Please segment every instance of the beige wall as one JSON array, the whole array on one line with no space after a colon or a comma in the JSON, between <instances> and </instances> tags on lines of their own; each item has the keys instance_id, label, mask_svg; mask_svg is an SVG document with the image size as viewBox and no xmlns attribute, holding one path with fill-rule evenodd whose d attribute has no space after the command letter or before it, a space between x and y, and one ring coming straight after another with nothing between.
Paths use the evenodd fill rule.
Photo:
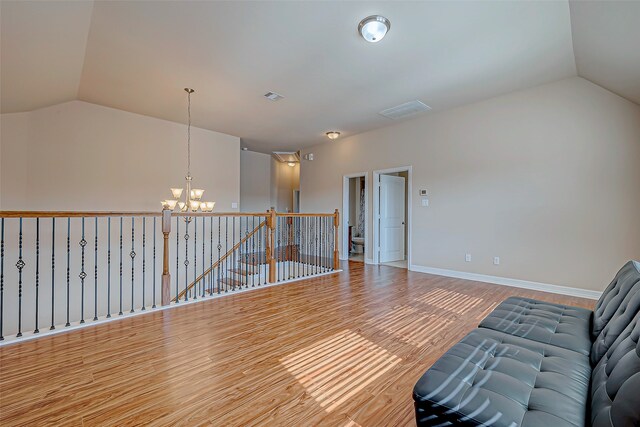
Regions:
<instances>
[{"instance_id":1,"label":"beige wall","mask_svg":"<svg viewBox=\"0 0 640 427\"><path fill-rule=\"evenodd\" d=\"M266 154L249 151L241 151L240 158L240 207L242 212L264 212L272 206L271 197L271 177L272 157Z\"/></svg>"},{"instance_id":2,"label":"beige wall","mask_svg":"<svg viewBox=\"0 0 640 427\"><path fill-rule=\"evenodd\" d=\"M576 77L452 110L431 114L392 126L306 149L303 154L313 152L316 160L303 162L301 172L301 208L303 212L319 211L328 212L342 205L342 175L349 173L411 165L413 169L412 238L412 263L416 265L554 284L590 290L602 290L620 266L630 258L640 259L640 167L640 107L580 78ZM430 207L421 207L418 190L429 189ZM500 256L501 264L496 266L491 263L494 256ZM465 263L465 253L472 253L472 263ZM369 211L369 233L373 230ZM373 257L369 246L366 257Z\"/></svg>"},{"instance_id":3,"label":"beige wall","mask_svg":"<svg viewBox=\"0 0 640 427\"><path fill-rule=\"evenodd\" d=\"M271 190L271 197L272 205L277 211L282 212L292 211L293 207L293 189L299 189L300 164L297 164L293 167L288 166L288 164L272 159Z\"/></svg>"},{"instance_id":4,"label":"beige wall","mask_svg":"<svg viewBox=\"0 0 640 427\"><path fill-rule=\"evenodd\" d=\"M160 200L171 196L168 187L185 185L186 165L186 125L126 112L79 101L73 101L27 113L5 114L1 115L1 184L0 209L59 210L161 210ZM231 204L240 199L240 138L192 127L192 172L195 186L206 189L203 199L216 201L216 211L232 211Z\"/></svg>"}]
</instances>

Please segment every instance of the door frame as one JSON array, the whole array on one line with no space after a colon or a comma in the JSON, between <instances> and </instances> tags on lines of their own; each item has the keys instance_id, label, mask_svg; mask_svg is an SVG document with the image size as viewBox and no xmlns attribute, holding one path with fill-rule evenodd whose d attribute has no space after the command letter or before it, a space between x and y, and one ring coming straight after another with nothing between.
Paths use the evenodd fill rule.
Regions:
<instances>
[{"instance_id":1,"label":"door frame","mask_svg":"<svg viewBox=\"0 0 640 427\"><path fill-rule=\"evenodd\" d=\"M380 175L398 172L407 172L407 196L405 208L407 212L406 237L407 249L407 270L412 263L412 232L412 176L412 165L404 166L386 169L374 170L373 173L373 258L373 264L380 264L380 183Z\"/></svg>"},{"instance_id":2,"label":"door frame","mask_svg":"<svg viewBox=\"0 0 640 427\"><path fill-rule=\"evenodd\" d=\"M365 205L365 222L364 227L365 249L363 256L366 261L367 257L366 253L369 243L368 227L369 211L369 195L368 172L357 172L344 175L343 178L343 201L342 218L341 222L342 230L340 258L342 260L347 260L349 256L348 245L348 229L349 207L349 180L352 178L357 178L364 177Z\"/></svg>"}]
</instances>

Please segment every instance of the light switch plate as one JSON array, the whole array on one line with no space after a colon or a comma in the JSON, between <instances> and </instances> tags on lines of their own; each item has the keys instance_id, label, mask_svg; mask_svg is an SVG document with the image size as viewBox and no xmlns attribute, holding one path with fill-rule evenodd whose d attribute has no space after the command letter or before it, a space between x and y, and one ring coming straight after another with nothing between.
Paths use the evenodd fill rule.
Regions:
<instances>
[{"instance_id":1,"label":"light switch plate","mask_svg":"<svg viewBox=\"0 0 640 427\"><path fill-rule=\"evenodd\" d=\"M422 206L425 207L429 206L429 199L427 198L423 198L422 201Z\"/></svg>"},{"instance_id":2,"label":"light switch plate","mask_svg":"<svg viewBox=\"0 0 640 427\"><path fill-rule=\"evenodd\" d=\"M231 206L233 210L234 209L237 209L238 207L238 203L236 202L232 202Z\"/></svg>"}]
</instances>

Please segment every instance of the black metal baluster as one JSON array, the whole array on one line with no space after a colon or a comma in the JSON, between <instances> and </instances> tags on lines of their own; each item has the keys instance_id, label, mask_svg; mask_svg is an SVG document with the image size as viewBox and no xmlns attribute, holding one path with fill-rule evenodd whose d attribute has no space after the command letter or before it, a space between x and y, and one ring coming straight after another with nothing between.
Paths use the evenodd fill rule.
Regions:
<instances>
[{"instance_id":1,"label":"black metal baluster","mask_svg":"<svg viewBox=\"0 0 640 427\"><path fill-rule=\"evenodd\" d=\"M120 217L120 225L119 248L119 277L120 275L119 284L119 315L123 315L123 217Z\"/></svg>"},{"instance_id":2,"label":"black metal baluster","mask_svg":"<svg viewBox=\"0 0 640 427\"><path fill-rule=\"evenodd\" d=\"M218 253L217 276L217 293L220 294L220 286L221 274L220 276L221 266L220 262L221 258L221 246L222 248L221 241L221 217L218 217L218 243L217 247Z\"/></svg>"},{"instance_id":3,"label":"black metal baluster","mask_svg":"<svg viewBox=\"0 0 640 427\"><path fill-rule=\"evenodd\" d=\"M249 216L245 217L245 288L249 288L249 226L248 221L249 223Z\"/></svg>"},{"instance_id":4,"label":"black metal baluster","mask_svg":"<svg viewBox=\"0 0 640 427\"><path fill-rule=\"evenodd\" d=\"M22 258L22 244L23 234L22 229L23 223L23 219L24 218L20 217L19 222L19 258L16 264L19 274L19 295L18 318L18 330L17 337L22 337L21 327L22 329L22 271L25 265L25 264Z\"/></svg>"},{"instance_id":5,"label":"black metal baluster","mask_svg":"<svg viewBox=\"0 0 640 427\"><path fill-rule=\"evenodd\" d=\"M108 217L108 245L107 252L108 256L107 283L107 318L111 318L111 217Z\"/></svg>"},{"instance_id":6,"label":"black metal baluster","mask_svg":"<svg viewBox=\"0 0 640 427\"><path fill-rule=\"evenodd\" d=\"M295 243L296 253L295 257L296 261L296 278L300 278L300 250L301 252L300 243L300 217L295 218Z\"/></svg>"},{"instance_id":7,"label":"black metal baluster","mask_svg":"<svg viewBox=\"0 0 640 427\"><path fill-rule=\"evenodd\" d=\"M87 242L85 239L85 217L82 217L82 238L79 244L81 247L81 271L79 275L81 282L81 318L80 322L81 324L85 323L84 316L84 296L85 292L84 285L84 281L86 277L85 266L85 249Z\"/></svg>"},{"instance_id":8,"label":"black metal baluster","mask_svg":"<svg viewBox=\"0 0 640 427\"><path fill-rule=\"evenodd\" d=\"M176 272L175 276L176 284L176 301L175 299L176 304L179 303L179 217L176 217Z\"/></svg>"},{"instance_id":9,"label":"black metal baluster","mask_svg":"<svg viewBox=\"0 0 640 427\"><path fill-rule=\"evenodd\" d=\"M199 291L199 283L196 283L197 275L197 224L197 215L194 219L194 282L194 286L192 291L193 299L197 299Z\"/></svg>"},{"instance_id":10,"label":"black metal baluster","mask_svg":"<svg viewBox=\"0 0 640 427\"><path fill-rule=\"evenodd\" d=\"M3 331L4 304L4 239L5 219L0 217L0 341L4 340Z\"/></svg>"},{"instance_id":11,"label":"black metal baluster","mask_svg":"<svg viewBox=\"0 0 640 427\"><path fill-rule=\"evenodd\" d=\"M252 287L255 287L255 282L256 276L255 278L256 260L256 236L258 236L258 232L255 232L252 237L252 266L251 264L252 272ZM252 218L252 230L255 230L255 222L256 218L254 215Z\"/></svg>"},{"instance_id":12,"label":"black metal baluster","mask_svg":"<svg viewBox=\"0 0 640 427\"><path fill-rule=\"evenodd\" d=\"M205 270L205 231L206 217L203 217L202 220L202 269L201 290L202 292L201 297L204 298L205 296L205 291L207 280L206 282L204 274Z\"/></svg>"},{"instance_id":13,"label":"black metal baluster","mask_svg":"<svg viewBox=\"0 0 640 427\"><path fill-rule=\"evenodd\" d=\"M134 277L135 273L135 260L136 254L134 248L135 247L134 242L134 229L135 219L133 216L131 219L131 250L130 254L131 262L131 307L130 314L135 312L134 308L135 306L134 299L135 281Z\"/></svg>"},{"instance_id":14,"label":"black metal baluster","mask_svg":"<svg viewBox=\"0 0 640 427\"><path fill-rule=\"evenodd\" d=\"M261 285L262 257L262 250L261 250L263 235L263 227L260 227L257 234L258 238L257 243L257 254L255 255L256 259L254 266L254 268L257 268L258 274L257 281L259 286ZM262 217L258 217L259 224L262 223Z\"/></svg>"},{"instance_id":15,"label":"black metal baluster","mask_svg":"<svg viewBox=\"0 0 640 427\"><path fill-rule=\"evenodd\" d=\"M67 259L66 282L66 320L65 327L70 326L70 221L71 217L67 217Z\"/></svg>"},{"instance_id":16,"label":"black metal baluster","mask_svg":"<svg viewBox=\"0 0 640 427\"><path fill-rule=\"evenodd\" d=\"M213 265L213 216L211 216L210 219L210 269ZM213 271L209 271L209 296L213 296L213 282L214 276Z\"/></svg>"},{"instance_id":17,"label":"black metal baluster","mask_svg":"<svg viewBox=\"0 0 640 427\"><path fill-rule=\"evenodd\" d=\"M146 306L145 302L146 298L146 288L145 290L146 284L146 217L141 218L143 222L142 237L142 306L141 310L144 311L146 310Z\"/></svg>"},{"instance_id":18,"label":"black metal baluster","mask_svg":"<svg viewBox=\"0 0 640 427\"><path fill-rule=\"evenodd\" d=\"M55 313L54 309L55 305L55 217L52 217L52 250L51 267L52 271L51 276L51 321L50 330L55 330ZM0 338L1 336L1 328L0 326Z\"/></svg>"},{"instance_id":19,"label":"black metal baluster","mask_svg":"<svg viewBox=\"0 0 640 427\"><path fill-rule=\"evenodd\" d=\"M39 332L39 285L39 259L40 245L39 241L40 229L40 218L36 218L36 256L35 289L35 325L34 334Z\"/></svg>"},{"instance_id":20,"label":"black metal baluster","mask_svg":"<svg viewBox=\"0 0 640 427\"><path fill-rule=\"evenodd\" d=\"M225 255L228 254L228 217L225 217ZM223 281L227 276L228 278L228 268L229 256L226 256L225 261L225 270L223 276ZM224 284L225 292L228 292L228 280L225 280Z\"/></svg>"},{"instance_id":21,"label":"black metal baluster","mask_svg":"<svg viewBox=\"0 0 640 427\"><path fill-rule=\"evenodd\" d=\"M282 271L281 273L282 267L281 257L282 247L282 230L281 217L276 217L276 227L277 227L276 231L277 235L276 252L276 268L277 274L276 281L278 282L282 280Z\"/></svg>"},{"instance_id":22,"label":"black metal baluster","mask_svg":"<svg viewBox=\"0 0 640 427\"><path fill-rule=\"evenodd\" d=\"M156 272L157 268L156 263L156 217L153 217L153 289L152 308L156 308Z\"/></svg>"},{"instance_id":23,"label":"black metal baluster","mask_svg":"<svg viewBox=\"0 0 640 427\"><path fill-rule=\"evenodd\" d=\"M235 236L236 238L235 231L236 227L235 222L236 216L232 217L232 250L235 246ZM233 250L231 257L232 258L231 269L235 269L237 265L236 254L237 250ZM235 291L235 283L236 283L235 279L230 277L231 282L232 286L232 290Z\"/></svg>"},{"instance_id":24,"label":"black metal baluster","mask_svg":"<svg viewBox=\"0 0 640 427\"><path fill-rule=\"evenodd\" d=\"M96 321L98 320L98 315L97 317L98 311L98 219L96 216L94 222L95 227L94 244L94 316L93 320Z\"/></svg>"},{"instance_id":25,"label":"black metal baluster","mask_svg":"<svg viewBox=\"0 0 640 427\"><path fill-rule=\"evenodd\" d=\"M323 229L324 217L319 217L318 220L319 224L319 228L318 232L319 240L318 244L319 248L319 272L323 272L324 261L323 256L324 258L323 237Z\"/></svg>"},{"instance_id":26,"label":"black metal baluster","mask_svg":"<svg viewBox=\"0 0 640 427\"><path fill-rule=\"evenodd\" d=\"M185 258L184 262L185 268L185 296L184 294L185 301L188 301L188 267L189 263L188 256L188 243L189 235L188 233L190 218L187 218L186 221L185 228L185 237L184 235L185 243Z\"/></svg>"}]
</instances>

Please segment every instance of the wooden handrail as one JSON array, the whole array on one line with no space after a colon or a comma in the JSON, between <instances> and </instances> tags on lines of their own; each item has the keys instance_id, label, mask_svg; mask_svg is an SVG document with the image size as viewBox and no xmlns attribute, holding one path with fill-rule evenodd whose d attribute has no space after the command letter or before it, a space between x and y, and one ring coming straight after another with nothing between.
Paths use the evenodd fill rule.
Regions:
<instances>
[{"instance_id":1,"label":"wooden handrail","mask_svg":"<svg viewBox=\"0 0 640 427\"><path fill-rule=\"evenodd\" d=\"M152 212L128 212L106 211L0 211L0 218L41 218L64 217L133 217L158 217L162 216L162 211Z\"/></svg>"},{"instance_id":2,"label":"wooden handrail","mask_svg":"<svg viewBox=\"0 0 640 427\"><path fill-rule=\"evenodd\" d=\"M224 216L233 217L266 217L269 215L265 213L257 213L235 212L179 212L172 212L171 215L173 217L226 217Z\"/></svg>"},{"instance_id":3,"label":"wooden handrail","mask_svg":"<svg viewBox=\"0 0 640 427\"><path fill-rule=\"evenodd\" d=\"M275 215L281 217L331 217L335 216L335 213L280 213L276 212Z\"/></svg>"},{"instance_id":4,"label":"wooden handrail","mask_svg":"<svg viewBox=\"0 0 640 427\"><path fill-rule=\"evenodd\" d=\"M223 261L230 256L244 243L256 233L263 227L267 224L267 220L260 222L260 224L244 237L226 253L216 261L204 272L199 276L185 289L179 293L177 297L172 300L175 302L181 298L208 274L214 269Z\"/></svg>"}]
</instances>

